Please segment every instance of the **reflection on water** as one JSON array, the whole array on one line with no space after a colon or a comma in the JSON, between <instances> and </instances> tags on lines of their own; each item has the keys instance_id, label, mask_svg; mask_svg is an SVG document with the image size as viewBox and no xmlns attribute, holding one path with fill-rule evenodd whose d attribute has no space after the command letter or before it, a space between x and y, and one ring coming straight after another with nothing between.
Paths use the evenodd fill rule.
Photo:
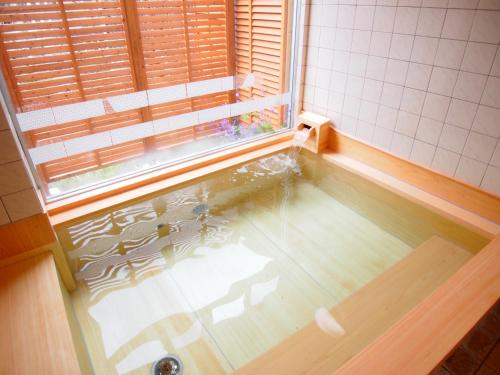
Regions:
<instances>
[{"instance_id":1,"label":"reflection on water","mask_svg":"<svg viewBox=\"0 0 500 375\"><path fill-rule=\"evenodd\" d=\"M126 343L144 329L157 321L172 315L192 312L210 305L227 294L232 285L261 271L271 259L258 255L240 243L225 245L217 249L208 247L199 247L194 252L194 256L178 262L171 267L139 283L134 287L111 291L97 303L89 308L89 314L93 317L100 327L106 354L108 358L122 345ZM240 307L233 304L228 306L219 306L220 311L213 310L214 324L237 312ZM150 301L155 301L153 306ZM117 316L116 311L121 311Z\"/></svg>"}]
</instances>

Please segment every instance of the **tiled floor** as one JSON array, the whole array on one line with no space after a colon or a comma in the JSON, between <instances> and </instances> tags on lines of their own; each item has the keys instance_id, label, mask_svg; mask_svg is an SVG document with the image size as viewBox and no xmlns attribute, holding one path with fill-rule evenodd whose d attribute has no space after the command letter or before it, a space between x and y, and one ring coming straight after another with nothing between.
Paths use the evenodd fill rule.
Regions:
<instances>
[{"instance_id":1,"label":"tiled floor","mask_svg":"<svg viewBox=\"0 0 500 375\"><path fill-rule=\"evenodd\" d=\"M471 374L484 375L495 375L500 374L500 302L497 303L462 341L458 347L448 357L439 368L438 367L432 375L467 375Z\"/></svg>"}]
</instances>

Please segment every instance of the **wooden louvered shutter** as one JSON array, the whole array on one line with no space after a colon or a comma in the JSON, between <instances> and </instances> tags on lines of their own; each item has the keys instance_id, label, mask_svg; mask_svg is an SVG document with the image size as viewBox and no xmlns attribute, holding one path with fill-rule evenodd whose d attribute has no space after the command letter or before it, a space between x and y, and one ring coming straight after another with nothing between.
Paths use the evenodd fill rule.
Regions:
<instances>
[{"instance_id":1,"label":"wooden louvered shutter","mask_svg":"<svg viewBox=\"0 0 500 375\"><path fill-rule=\"evenodd\" d=\"M170 0L168 1L137 1L137 6L144 58L144 65L148 88L153 88L228 76L233 74L230 42L232 33L232 18L227 9L232 9L232 0ZM174 103L152 106L151 110L153 119L157 119L192 111L229 103L233 95L226 93L219 93L191 99L180 100ZM202 124L193 128L155 137L157 149L205 136L207 131L213 134L213 130Z\"/></svg>"},{"instance_id":2,"label":"wooden louvered shutter","mask_svg":"<svg viewBox=\"0 0 500 375\"><path fill-rule=\"evenodd\" d=\"M237 74L246 74L253 71L259 78L259 86L239 91L242 99L272 95L284 92L285 88L287 45L286 41L288 16L287 0L235 0L235 45L236 49L235 64ZM279 126L283 120L283 114L281 110L275 113L267 111L266 115L271 117L275 126Z\"/></svg>"},{"instance_id":3,"label":"wooden louvered shutter","mask_svg":"<svg viewBox=\"0 0 500 375\"><path fill-rule=\"evenodd\" d=\"M15 1L0 2L0 62L17 112L24 112L179 84L254 72L262 78L262 85L258 88L241 90L241 100L282 93L284 88L284 71L286 11L286 0L148 0L46 0L34 2ZM193 111L224 105L235 101L235 92L229 91L184 99L174 102L137 109L26 131L24 135L30 148ZM138 156L152 149L159 150L177 144L214 135L213 123L199 125L42 163L37 166L43 181L48 182L89 171ZM279 123L282 115L278 112L269 114Z\"/></svg>"},{"instance_id":4,"label":"wooden louvered shutter","mask_svg":"<svg viewBox=\"0 0 500 375\"><path fill-rule=\"evenodd\" d=\"M120 1L84 2L54 0L41 3L10 2L2 5L0 14L4 71L8 73L12 96L17 109L22 112L132 92L136 90L131 68L121 10ZM142 122L140 111L134 110L87 120L74 122L27 132L25 136L29 146L36 146ZM39 171L47 181L71 174L77 174L144 153L144 141L137 141L129 144L79 155L41 165Z\"/></svg>"}]
</instances>

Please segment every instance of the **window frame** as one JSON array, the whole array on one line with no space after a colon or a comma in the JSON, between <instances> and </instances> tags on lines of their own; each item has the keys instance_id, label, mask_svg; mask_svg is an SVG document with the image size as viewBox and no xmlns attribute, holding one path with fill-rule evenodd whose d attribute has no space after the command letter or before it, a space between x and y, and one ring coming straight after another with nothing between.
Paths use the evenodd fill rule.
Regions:
<instances>
[{"instance_id":1,"label":"window frame","mask_svg":"<svg viewBox=\"0 0 500 375\"><path fill-rule=\"evenodd\" d=\"M0 91L2 104L9 116L15 132L23 151L25 160L29 167L30 171L46 207L59 212L67 207L73 207L78 200L78 196L100 189L119 187L116 191L124 191L134 189L133 185L127 186L126 181L157 174L175 167L201 159L206 159L210 164L210 158L215 163L218 154L231 153L231 149L244 149L237 153L244 153L253 151L256 145L265 145L274 143L275 139L284 140L288 139L288 133L292 132L295 125L294 121L300 109L298 100L299 92L301 64L299 62L301 55L300 42L303 30L298 29L301 17L301 10L300 1L284 1L288 20L287 28L284 38L287 44L286 48L287 52L284 65L285 69L283 73L286 78L285 82L291 97L291 102L286 112L286 119L287 127L248 139L244 139L179 158L145 169L120 175L109 179L89 184L52 197L47 194L36 167L31 159L26 142L17 120L16 113L3 72L0 71Z\"/></svg>"}]
</instances>

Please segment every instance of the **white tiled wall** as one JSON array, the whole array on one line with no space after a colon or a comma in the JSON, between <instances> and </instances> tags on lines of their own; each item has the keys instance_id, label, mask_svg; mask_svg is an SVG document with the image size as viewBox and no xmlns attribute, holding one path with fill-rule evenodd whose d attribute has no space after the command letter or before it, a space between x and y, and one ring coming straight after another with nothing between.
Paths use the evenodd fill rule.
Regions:
<instances>
[{"instance_id":1,"label":"white tiled wall","mask_svg":"<svg viewBox=\"0 0 500 375\"><path fill-rule=\"evenodd\" d=\"M19 150L9 126L0 105L0 225L7 224L42 212L41 206L31 180L26 169Z\"/></svg>"},{"instance_id":2,"label":"white tiled wall","mask_svg":"<svg viewBox=\"0 0 500 375\"><path fill-rule=\"evenodd\" d=\"M304 108L332 118L336 127L358 138L424 165L500 194L500 0L312 0L306 38L306 60L303 104Z\"/></svg>"}]
</instances>

